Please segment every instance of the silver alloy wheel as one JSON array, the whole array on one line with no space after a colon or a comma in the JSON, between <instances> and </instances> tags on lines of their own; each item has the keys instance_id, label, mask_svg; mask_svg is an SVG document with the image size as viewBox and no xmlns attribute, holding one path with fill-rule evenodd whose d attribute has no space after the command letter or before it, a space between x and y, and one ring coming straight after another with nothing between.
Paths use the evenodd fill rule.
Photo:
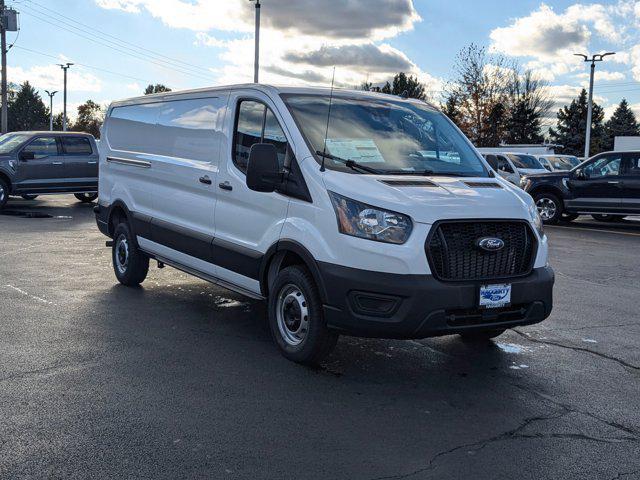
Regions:
<instances>
[{"instance_id":1,"label":"silver alloy wheel","mask_svg":"<svg viewBox=\"0 0 640 480\"><path fill-rule=\"evenodd\" d=\"M282 337L286 343L292 346L298 346L304 341L308 333L309 325L309 316L308 305L304 295L298 287L292 284L287 284L279 291L276 307L276 317L279 330Z\"/></svg>"},{"instance_id":2,"label":"silver alloy wheel","mask_svg":"<svg viewBox=\"0 0 640 480\"><path fill-rule=\"evenodd\" d=\"M555 202L549 198L545 197L541 197L536 201L536 205L538 212L540 216L543 221L547 221L551 219L555 216L557 210L557 206Z\"/></svg>"},{"instance_id":3,"label":"silver alloy wheel","mask_svg":"<svg viewBox=\"0 0 640 480\"><path fill-rule=\"evenodd\" d=\"M129 254L130 256L128 241L124 235L120 235L117 241L115 248L115 259L116 266L120 274L125 274L127 270L129 262Z\"/></svg>"}]
</instances>

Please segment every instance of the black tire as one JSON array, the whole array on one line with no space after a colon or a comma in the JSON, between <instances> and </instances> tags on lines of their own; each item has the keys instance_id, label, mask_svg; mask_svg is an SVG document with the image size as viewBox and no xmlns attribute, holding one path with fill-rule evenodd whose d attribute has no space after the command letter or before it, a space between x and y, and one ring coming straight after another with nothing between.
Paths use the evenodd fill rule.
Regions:
<instances>
[{"instance_id":1,"label":"black tire","mask_svg":"<svg viewBox=\"0 0 640 480\"><path fill-rule=\"evenodd\" d=\"M541 217L544 224L557 224L562 219L563 209L563 204L555 194L544 192L536 193L533 197Z\"/></svg>"},{"instance_id":2,"label":"black tire","mask_svg":"<svg viewBox=\"0 0 640 480\"><path fill-rule=\"evenodd\" d=\"M579 214L575 214L563 213L561 218L563 222L571 222L575 220L579 217Z\"/></svg>"},{"instance_id":3,"label":"black tire","mask_svg":"<svg viewBox=\"0 0 640 480\"><path fill-rule=\"evenodd\" d=\"M37 196L39 195L22 195L21 197L25 200L30 201L34 200L39 197Z\"/></svg>"},{"instance_id":4,"label":"black tire","mask_svg":"<svg viewBox=\"0 0 640 480\"><path fill-rule=\"evenodd\" d=\"M280 271L271 287L268 303L269 322L273 338L283 355L288 359L297 363L308 365L316 365L332 351L336 344L338 337L338 333L328 328L325 321L318 288L308 270L302 266L294 265Z\"/></svg>"},{"instance_id":5,"label":"black tire","mask_svg":"<svg viewBox=\"0 0 640 480\"><path fill-rule=\"evenodd\" d=\"M488 330L476 332L459 334L463 341L470 342L477 342L479 343L486 342L503 334L507 329L491 329L493 330Z\"/></svg>"},{"instance_id":6,"label":"black tire","mask_svg":"<svg viewBox=\"0 0 640 480\"><path fill-rule=\"evenodd\" d=\"M98 194L99 193L96 192L92 193L86 193L74 194L75 198L84 203L90 203L97 199L98 198Z\"/></svg>"},{"instance_id":7,"label":"black tire","mask_svg":"<svg viewBox=\"0 0 640 480\"><path fill-rule=\"evenodd\" d=\"M0 210L5 206L8 200L9 194L9 187L7 183L1 178L0 179Z\"/></svg>"},{"instance_id":8,"label":"black tire","mask_svg":"<svg viewBox=\"0 0 640 480\"><path fill-rule=\"evenodd\" d=\"M143 282L148 274L149 266L149 257L139 250L127 223L119 223L116 228L113 236L112 259L113 266L116 277L121 284L128 286L137 286Z\"/></svg>"},{"instance_id":9,"label":"black tire","mask_svg":"<svg viewBox=\"0 0 640 480\"><path fill-rule=\"evenodd\" d=\"M592 214L591 217L598 221L610 223L620 221L627 217L623 215L598 214Z\"/></svg>"}]
</instances>

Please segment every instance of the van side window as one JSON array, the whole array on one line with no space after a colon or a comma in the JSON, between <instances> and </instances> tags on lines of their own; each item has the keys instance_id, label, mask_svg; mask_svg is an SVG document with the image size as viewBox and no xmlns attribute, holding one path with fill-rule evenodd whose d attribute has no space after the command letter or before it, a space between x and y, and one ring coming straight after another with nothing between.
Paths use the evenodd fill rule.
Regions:
<instances>
[{"instance_id":1,"label":"van side window","mask_svg":"<svg viewBox=\"0 0 640 480\"><path fill-rule=\"evenodd\" d=\"M498 164L498 170L503 171L509 173L514 173L513 170L506 159L502 156L497 156Z\"/></svg>"},{"instance_id":2,"label":"van side window","mask_svg":"<svg viewBox=\"0 0 640 480\"><path fill-rule=\"evenodd\" d=\"M62 143L64 150L65 154L76 155L89 155L93 154L91 145L89 139L85 137L74 137L62 136Z\"/></svg>"},{"instance_id":3,"label":"van side window","mask_svg":"<svg viewBox=\"0 0 640 480\"><path fill-rule=\"evenodd\" d=\"M260 102L246 100L240 103L238 109L238 117L235 135L234 145L233 160L234 164L244 173L246 172L251 146L257 143L269 143L275 145L281 167L285 164L285 160L288 148L286 137L273 112Z\"/></svg>"},{"instance_id":4,"label":"van side window","mask_svg":"<svg viewBox=\"0 0 640 480\"><path fill-rule=\"evenodd\" d=\"M55 137L41 137L37 138L24 148L24 152L33 153L36 158L42 158L50 156L58 156L58 149Z\"/></svg>"}]
</instances>

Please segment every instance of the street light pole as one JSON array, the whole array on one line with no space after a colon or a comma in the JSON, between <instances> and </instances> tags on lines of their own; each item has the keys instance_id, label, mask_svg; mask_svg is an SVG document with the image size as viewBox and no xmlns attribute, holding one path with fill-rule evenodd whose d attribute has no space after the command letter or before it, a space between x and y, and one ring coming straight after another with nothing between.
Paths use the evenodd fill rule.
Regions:
<instances>
[{"instance_id":1,"label":"street light pole","mask_svg":"<svg viewBox=\"0 0 640 480\"><path fill-rule=\"evenodd\" d=\"M249 0L251 1L255 1L255 38L254 77L254 83L259 83L259 60L260 28L260 19L261 7L260 0Z\"/></svg>"},{"instance_id":2,"label":"street light pole","mask_svg":"<svg viewBox=\"0 0 640 480\"><path fill-rule=\"evenodd\" d=\"M53 131L53 98L56 93L59 93L56 91L50 92L47 90L44 91L49 95L50 99L50 131Z\"/></svg>"},{"instance_id":3,"label":"street light pole","mask_svg":"<svg viewBox=\"0 0 640 480\"><path fill-rule=\"evenodd\" d=\"M1 103L0 112L1 132L3 134L8 132L8 103L7 80L7 58L6 32L7 30L4 19L5 7L5 0L0 0L0 13L2 20L0 23L0 29L1 69Z\"/></svg>"},{"instance_id":4,"label":"street light pole","mask_svg":"<svg viewBox=\"0 0 640 480\"><path fill-rule=\"evenodd\" d=\"M590 62L590 78L588 100L587 122L586 129L585 147L584 154L585 158L589 158L592 122L593 98L593 92L595 68L596 62L603 61L604 57L611 55L615 55L615 52L609 52L602 54L595 54L589 59L587 55L581 54L573 54L576 56L582 57L585 62Z\"/></svg>"},{"instance_id":5,"label":"street light pole","mask_svg":"<svg viewBox=\"0 0 640 480\"><path fill-rule=\"evenodd\" d=\"M70 67L75 64L72 63L60 64L59 65L64 71L64 78L63 109L63 131L67 131L67 72Z\"/></svg>"}]
</instances>

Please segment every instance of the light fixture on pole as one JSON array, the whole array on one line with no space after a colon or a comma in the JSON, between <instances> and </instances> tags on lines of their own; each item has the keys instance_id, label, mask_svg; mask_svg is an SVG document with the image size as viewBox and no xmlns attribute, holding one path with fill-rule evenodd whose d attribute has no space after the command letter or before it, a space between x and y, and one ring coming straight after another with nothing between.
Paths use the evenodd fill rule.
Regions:
<instances>
[{"instance_id":1,"label":"light fixture on pole","mask_svg":"<svg viewBox=\"0 0 640 480\"><path fill-rule=\"evenodd\" d=\"M590 79L588 99L588 106L586 130L585 147L584 154L585 158L589 158L592 121L593 97L593 91L595 67L596 62L603 61L604 57L612 55L615 55L615 52L609 52L602 54L594 54L590 59L587 55L581 54L573 54L584 59L584 62L591 62L590 71Z\"/></svg>"},{"instance_id":2,"label":"light fixture on pole","mask_svg":"<svg viewBox=\"0 0 640 480\"><path fill-rule=\"evenodd\" d=\"M261 7L260 0L249 0L250 1L255 1L255 32L254 71L254 83L259 83L259 59L260 29L260 19Z\"/></svg>"},{"instance_id":3,"label":"light fixture on pole","mask_svg":"<svg viewBox=\"0 0 640 480\"><path fill-rule=\"evenodd\" d=\"M58 64L64 71L64 89L63 98L64 96L63 103L63 131L67 131L67 72L70 67L74 65L73 63L68 63L64 64Z\"/></svg>"},{"instance_id":4,"label":"light fixture on pole","mask_svg":"<svg viewBox=\"0 0 640 480\"><path fill-rule=\"evenodd\" d=\"M53 98L56 93L59 91L55 91L51 92L47 90L45 90L45 91L50 98L50 131L53 131Z\"/></svg>"}]
</instances>

